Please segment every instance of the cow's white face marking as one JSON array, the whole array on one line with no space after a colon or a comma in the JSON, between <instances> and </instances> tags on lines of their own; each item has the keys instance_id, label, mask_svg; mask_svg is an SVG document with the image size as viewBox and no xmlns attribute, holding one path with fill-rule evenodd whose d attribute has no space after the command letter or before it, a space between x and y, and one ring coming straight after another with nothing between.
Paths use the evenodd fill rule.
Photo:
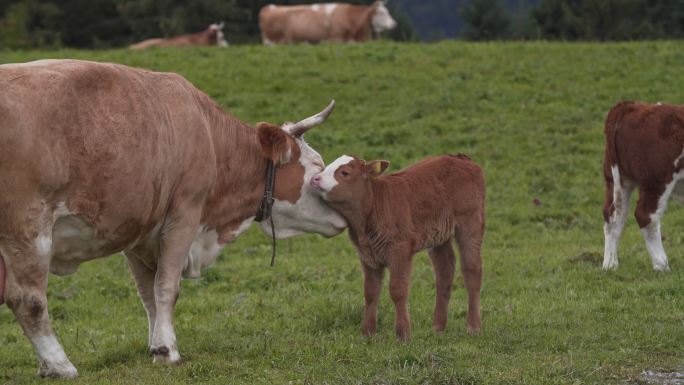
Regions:
<instances>
[{"instance_id":1,"label":"cow's white face marking","mask_svg":"<svg viewBox=\"0 0 684 385\"><path fill-rule=\"evenodd\" d=\"M226 47L230 44L225 40L225 36L223 32L221 31L224 25L222 21L219 25L215 23L210 25L209 28L210 29L216 30L217 34L216 39L217 37L217 45L221 47Z\"/></svg>"},{"instance_id":2,"label":"cow's white face marking","mask_svg":"<svg viewBox=\"0 0 684 385\"><path fill-rule=\"evenodd\" d=\"M280 239L312 232L321 234L328 237L334 236L342 232L347 225L343 217L326 205L316 193L309 188L309 181L312 176L322 171L324 167L322 157L301 138L295 138L300 148L301 154L299 161L305 170L300 191L300 198L294 204L287 201L275 200L272 211L273 220L276 234L276 238ZM272 234L269 219L259 223L262 231L270 236Z\"/></svg>"},{"instance_id":3,"label":"cow's white face marking","mask_svg":"<svg viewBox=\"0 0 684 385\"><path fill-rule=\"evenodd\" d=\"M314 12L318 12L320 9L320 5L318 4L313 4L312 3L311 8Z\"/></svg>"},{"instance_id":4,"label":"cow's white face marking","mask_svg":"<svg viewBox=\"0 0 684 385\"><path fill-rule=\"evenodd\" d=\"M318 187L320 188L323 199L326 199L326 194L332 190L338 183L334 176L335 172L339 167L347 164L354 160L354 158L347 155L343 155L330 164L325 169L322 173L318 174L321 178Z\"/></svg>"},{"instance_id":5,"label":"cow's white face marking","mask_svg":"<svg viewBox=\"0 0 684 385\"><path fill-rule=\"evenodd\" d=\"M337 4L335 3L328 3L324 4L324 13L329 16L333 13L337 6Z\"/></svg>"},{"instance_id":6,"label":"cow's white face marking","mask_svg":"<svg viewBox=\"0 0 684 385\"><path fill-rule=\"evenodd\" d=\"M384 3L380 3L376 8L376 10L372 17L371 23L373 28L376 32L381 32L385 30L391 30L396 28L397 24L390 14Z\"/></svg>"},{"instance_id":7,"label":"cow's white face marking","mask_svg":"<svg viewBox=\"0 0 684 385\"><path fill-rule=\"evenodd\" d=\"M44 374L59 374L64 377L69 378L75 378L78 374L76 369L67 357L63 349L57 340L54 335L29 337L41 363L40 371Z\"/></svg>"}]
</instances>

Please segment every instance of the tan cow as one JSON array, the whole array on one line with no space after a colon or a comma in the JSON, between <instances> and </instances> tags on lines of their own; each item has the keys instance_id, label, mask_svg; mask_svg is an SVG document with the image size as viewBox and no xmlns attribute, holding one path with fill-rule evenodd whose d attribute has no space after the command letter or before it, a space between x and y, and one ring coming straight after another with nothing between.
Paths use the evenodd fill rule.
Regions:
<instances>
[{"instance_id":1,"label":"tan cow","mask_svg":"<svg viewBox=\"0 0 684 385\"><path fill-rule=\"evenodd\" d=\"M204 31L192 34L184 35L168 38L156 38L148 39L130 46L129 49L140 50L155 46L161 47L182 46L212 46L227 47L228 44L222 31L224 24L223 22L219 24L212 24Z\"/></svg>"},{"instance_id":2,"label":"tan cow","mask_svg":"<svg viewBox=\"0 0 684 385\"><path fill-rule=\"evenodd\" d=\"M180 361L172 319L181 277L198 277L202 268L214 262L223 247L250 227L264 194L268 159L276 164L275 201L272 214L278 239L311 232L333 237L346 227L344 219L325 205L308 187L308 179L325 168L321 156L304 142L302 134L325 119L332 110L333 103L320 114L295 124L280 126L260 122L256 130L223 111L215 102L179 75L135 69L121 65L70 60L47 60L0 66L0 228L0 285L0 297L12 310L38 355L41 376L75 377L77 373L53 333L48 316L46 292L49 272L59 275L74 273L82 262L124 251L149 319L149 347L155 361L174 363ZM270 234L269 224L262 222L262 229Z\"/></svg>"},{"instance_id":3,"label":"tan cow","mask_svg":"<svg viewBox=\"0 0 684 385\"><path fill-rule=\"evenodd\" d=\"M460 154L425 159L397 173L385 176L381 176L390 163L385 160L367 163L355 157L343 156L334 161L321 173L312 178L310 184L319 191L324 199L348 221L350 238L358 250L364 274L365 313L362 330L364 335L375 335L377 306L385 267L390 271L389 291L395 306L395 329L397 337L402 340L410 339L410 325L408 302L412 257L420 250L429 249L436 280L436 300L433 323L433 330L443 331L446 327L449 302L454 274L455 258L452 247L452 239L456 240L460 251L462 271L468 296L467 330L472 333L481 331L480 306L480 290L482 274L482 260L480 252L484 233L485 180L481 169L465 155Z\"/></svg>"},{"instance_id":4,"label":"tan cow","mask_svg":"<svg viewBox=\"0 0 684 385\"><path fill-rule=\"evenodd\" d=\"M259 23L261 31L263 44L270 45L281 43L295 43L299 42L318 43L326 41L341 42L361 42L369 40L372 36L372 32L378 33L395 28L397 24L390 14L383 1L375 1L370 6L339 3L331 3L291 6L278 6L271 4L261 8L259 16Z\"/></svg>"},{"instance_id":5,"label":"tan cow","mask_svg":"<svg viewBox=\"0 0 684 385\"><path fill-rule=\"evenodd\" d=\"M631 194L636 188L640 191L635 213L636 220L640 228L655 271L669 271L669 262L662 243L660 223L670 197L674 197L680 202L684 203L684 124L684 106L660 104L648 104L633 102L621 102L614 106L608 114L605 123L605 152L603 168L606 190L604 210L604 231L605 241L603 269L616 269L618 265L618 243L627 218Z\"/></svg>"}]
</instances>

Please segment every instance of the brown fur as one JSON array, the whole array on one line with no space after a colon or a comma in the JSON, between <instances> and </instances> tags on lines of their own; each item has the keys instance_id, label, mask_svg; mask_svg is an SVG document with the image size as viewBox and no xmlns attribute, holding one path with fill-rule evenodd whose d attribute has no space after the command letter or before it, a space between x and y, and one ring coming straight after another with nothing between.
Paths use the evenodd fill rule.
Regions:
<instances>
[{"instance_id":1,"label":"brown fur","mask_svg":"<svg viewBox=\"0 0 684 385\"><path fill-rule=\"evenodd\" d=\"M481 328L479 300L482 270L481 247L484 231L485 182L481 169L465 155L430 157L392 175L375 177L384 171L386 164L374 162L367 164L358 158L336 169L334 176L338 183L326 196L329 205L345 217L349 225L349 234L360 255L365 278L364 288L366 301L363 334L375 334L377 305L382 276L385 266L390 270L390 295L396 307L395 328L398 338L405 340L410 338L410 323L408 311L408 298L412 258L420 250L428 249L432 261L436 279L436 300L433 328L438 331L444 330L446 326L449 301L454 273L455 259L451 244L452 238L456 239L461 255L461 266L468 294L468 307L467 326L469 332L479 332Z\"/></svg>"},{"instance_id":2,"label":"brown fur","mask_svg":"<svg viewBox=\"0 0 684 385\"><path fill-rule=\"evenodd\" d=\"M607 117L605 124L606 145L603 169L606 183L606 196L604 208L604 218L607 222L614 211L613 198L613 177L610 168L617 164L623 184L634 184L639 190L640 195L635 214L639 227L645 227L651 222L650 215L656 211L660 197L663 193L666 185L672 181L673 174L679 171L684 164L679 158L684 148L684 107L671 105L655 105L632 102L622 102L613 107Z\"/></svg>"},{"instance_id":3,"label":"brown fur","mask_svg":"<svg viewBox=\"0 0 684 385\"><path fill-rule=\"evenodd\" d=\"M283 43L288 44L300 42L313 43L318 43L326 41L341 42L363 42L369 40L372 36L371 19L374 12L379 3L375 2L370 5L356 5L341 3L336 3L337 7L330 16L321 11L314 11L310 5L284 6L277 6L267 5L261 8L259 15L259 23L262 35L262 40L274 43Z\"/></svg>"}]
</instances>

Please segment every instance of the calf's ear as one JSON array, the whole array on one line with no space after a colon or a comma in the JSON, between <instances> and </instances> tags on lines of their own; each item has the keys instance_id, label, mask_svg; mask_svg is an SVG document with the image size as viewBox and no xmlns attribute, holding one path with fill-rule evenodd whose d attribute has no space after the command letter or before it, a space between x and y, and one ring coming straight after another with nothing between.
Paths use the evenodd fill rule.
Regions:
<instances>
[{"instance_id":1,"label":"calf's ear","mask_svg":"<svg viewBox=\"0 0 684 385\"><path fill-rule=\"evenodd\" d=\"M371 177L375 177L379 176L384 173L384 171L390 166L390 162L386 160L375 160L366 164L367 174Z\"/></svg>"},{"instance_id":2,"label":"calf's ear","mask_svg":"<svg viewBox=\"0 0 684 385\"><path fill-rule=\"evenodd\" d=\"M278 126L270 123L261 122L257 124L256 128L263 155L272 160L275 165L284 164L290 161L291 154L290 145L287 134Z\"/></svg>"}]
</instances>

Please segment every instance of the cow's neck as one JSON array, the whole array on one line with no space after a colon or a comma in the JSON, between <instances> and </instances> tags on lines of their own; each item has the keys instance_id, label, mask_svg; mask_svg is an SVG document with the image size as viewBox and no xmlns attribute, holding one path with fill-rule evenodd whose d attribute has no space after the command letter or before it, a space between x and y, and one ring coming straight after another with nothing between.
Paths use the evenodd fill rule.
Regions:
<instances>
[{"instance_id":1,"label":"cow's neck","mask_svg":"<svg viewBox=\"0 0 684 385\"><path fill-rule=\"evenodd\" d=\"M389 239L386 233L386 227L382 225L382 219L385 215L385 206L390 197L385 196L386 184L382 177L369 182L367 191L362 200L355 201L335 208L346 220L348 224L350 235L361 253L377 262L384 262L384 259L387 245L385 241Z\"/></svg>"},{"instance_id":2,"label":"cow's neck","mask_svg":"<svg viewBox=\"0 0 684 385\"><path fill-rule=\"evenodd\" d=\"M217 181L206 204L202 222L209 229L217 229L219 243L227 243L231 241L244 230L254 217L261 200L264 191L267 160L262 154L255 129L222 111L213 111L210 118L217 168Z\"/></svg>"}]
</instances>

